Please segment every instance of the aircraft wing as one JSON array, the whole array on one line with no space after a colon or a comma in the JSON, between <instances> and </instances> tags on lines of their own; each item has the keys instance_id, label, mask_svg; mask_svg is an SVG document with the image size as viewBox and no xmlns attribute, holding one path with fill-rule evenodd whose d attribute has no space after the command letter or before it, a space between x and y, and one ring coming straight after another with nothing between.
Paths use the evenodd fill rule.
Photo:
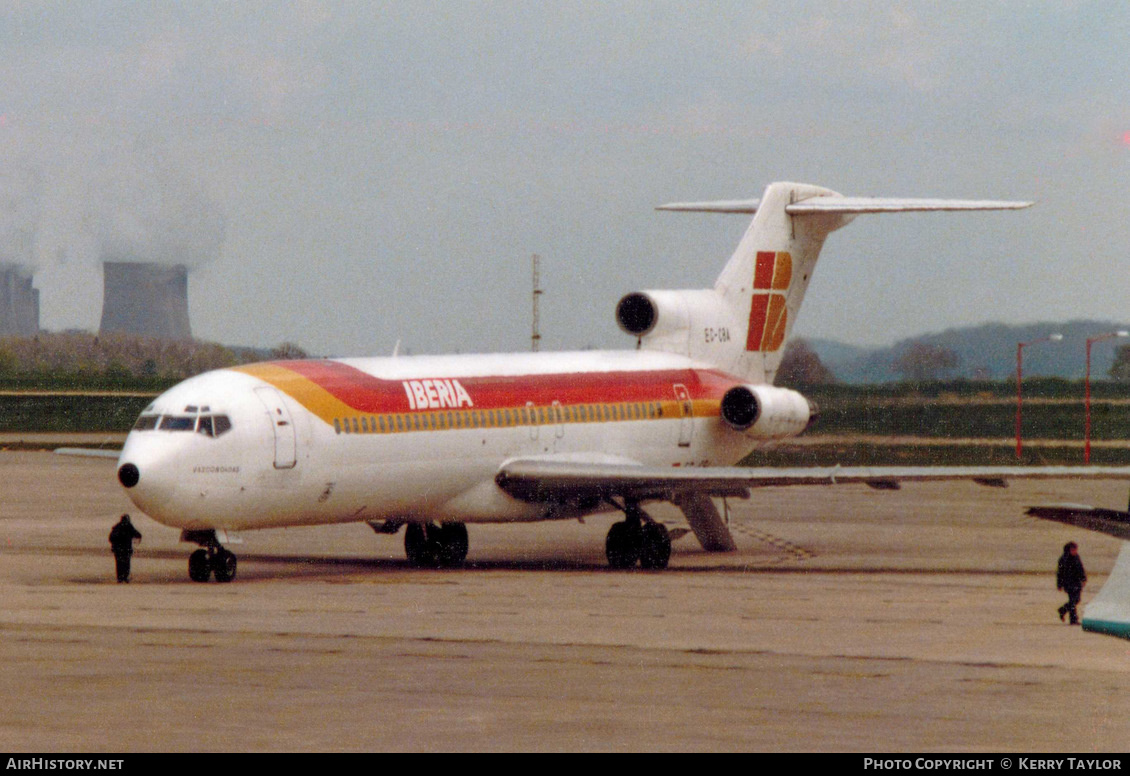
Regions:
<instances>
[{"instance_id":1,"label":"aircraft wing","mask_svg":"<svg viewBox=\"0 0 1130 776\"><path fill-rule=\"evenodd\" d=\"M544 501L564 498L603 497L621 497L645 500L670 499L683 494L694 493L719 497L749 497L751 488L810 485L863 484L878 489L897 490L902 482L969 480L987 486L1004 487L1010 479L1130 479L1130 467L1098 467L1066 466L1034 467L984 466L962 467L807 467L785 468L707 467L656 467L547 458L512 459L503 464L496 476L496 483L514 497L528 501Z\"/></svg>"},{"instance_id":2,"label":"aircraft wing","mask_svg":"<svg viewBox=\"0 0 1130 776\"><path fill-rule=\"evenodd\" d=\"M115 450L95 448L83 448L61 447L54 450L55 454L83 457L96 457L117 460L121 454L121 450Z\"/></svg>"},{"instance_id":3,"label":"aircraft wing","mask_svg":"<svg viewBox=\"0 0 1130 776\"><path fill-rule=\"evenodd\" d=\"M898 490L902 482L919 482L965 480L992 487L1005 487L1009 479L1130 479L1130 467L1055 466L1051 467L838 467L828 468L660 467L636 465L629 463L550 458L512 459L501 466L494 479L500 488L522 501L593 507L612 498L671 501L682 510L704 549L712 551L735 550L735 543L710 497L749 497L752 488L765 487L861 484L880 490Z\"/></svg>"},{"instance_id":4,"label":"aircraft wing","mask_svg":"<svg viewBox=\"0 0 1130 776\"><path fill-rule=\"evenodd\" d=\"M1093 507L1084 505L1065 504L1063 505L1033 506L1028 508L1026 513L1032 516L1110 535L1125 540L1130 540L1130 512Z\"/></svg>"}]
</instances>

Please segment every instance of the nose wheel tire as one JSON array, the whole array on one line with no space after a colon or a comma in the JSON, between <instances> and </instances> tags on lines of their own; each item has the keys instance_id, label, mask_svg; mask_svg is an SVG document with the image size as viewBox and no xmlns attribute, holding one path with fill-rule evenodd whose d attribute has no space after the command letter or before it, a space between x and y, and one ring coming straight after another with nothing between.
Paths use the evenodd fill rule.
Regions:
<instances>
[{"instance_id":1,"label":"nose wheel tire","mask_svg":"<svg viewBox=\"0 0 1130 776\"><path fill-rule=\"evenodd\" d=\"M225 583L230 582L236 577L237 561L235 554L221 547L213 548L196 550L189 556L189 576L192 581L200 583L208 582L210 578L214 576L217 582Z\"/></svg>"}]
</instances>

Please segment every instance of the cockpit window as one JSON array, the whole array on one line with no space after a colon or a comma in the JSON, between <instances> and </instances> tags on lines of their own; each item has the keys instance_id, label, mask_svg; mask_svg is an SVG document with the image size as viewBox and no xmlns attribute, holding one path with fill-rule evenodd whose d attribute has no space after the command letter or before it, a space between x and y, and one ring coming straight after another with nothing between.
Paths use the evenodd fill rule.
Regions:
<instances>
[{"instance_id":1,"label":"cockpit window","mask_svg":"<svg viewBox=\"0 0 1130 776\"><path fill-rule=\"evenodd\" d=\"M159 419L159 415L149 414L143 414L138 419L133 426L133 430L142 431L152 430L156 428Z\"/></svg>"},{"instance_id":2,"label":"cockpit window","mask_svg":"<svg viewBox=\"0 0 1130 776\"><path fill-rule=\"evenodd\" d=\"M147 431L157 429L164 431L195 431L211 438L216 438L231 430L233 426L229 416L224 414L209 414L163 415L146 410L138 419L132 429L136 431ZM209 411L208 406L198 407L190 405L186 410L197 410L204 413Z\"/></svg>"},{"instance_id":3,"label":"cockpit window","mask_svg":"<svg viewBox=\"0 0 1130 776\"><path fill-rule=\"evenodd\" d=\"M232 423L228 416L224 415L216 415L214 418L214 435L218 437L232 429Z\"/></svg>"},{"instance_id":4,"label":"cockpit window","mask_svg":"<svg viewBox=\"0 0 1130 776\"><path fill-rule=\"evenodd\" d=\"M233 427L229 417L225 415L207 415L200 417L197 432L210 437L218 437L230 430Z\"/></svg>"},{"instance_id":5,"label":"cockpit window","mask_svg":"<svg viewBox=\"0 0 1130 776\"><path fill-rule=\"evenodd\" d=\"M165 431L193 431L196 424L196 418L189 416L182 416L166 415L161 418L159 429Z\"/></svg>"}]
</instances>

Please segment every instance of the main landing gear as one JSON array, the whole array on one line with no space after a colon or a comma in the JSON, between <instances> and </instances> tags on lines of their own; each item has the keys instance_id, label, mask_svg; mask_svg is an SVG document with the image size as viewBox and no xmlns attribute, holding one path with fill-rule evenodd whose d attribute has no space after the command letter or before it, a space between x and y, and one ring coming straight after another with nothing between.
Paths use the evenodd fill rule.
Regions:
<instances>
[{"instance_id":1,"label":"main landing gear","mask_svg":"<svg viewBox=\"0 0 1130 776\"><path fill-rule=\"evenodd\" d=\"M420 567L450 567L462 564L467 556L469 545L468 534L465 524L458 522L449 523L408 523L406 527L405 542L405 551L410 564Z\"/></svg>"},{"instance_id":2,"label":"main landing gear","mask_svg":"<svg viewBox=\"0 0 1130 776\"><path fill-rule=\"evenodd\" d=\"M665 526L655 521L633 501L626 501L622 509L625 514L625 520L613 524L608 533L606 541L606 554L610 567L616 569L627 569L639 564L642 569L662 569L667 568L671 552L671 539Z\"/></svg>"},{"instance_id":3,"label":"main landing gear","mask_svg":"<svg viewBox=\"0 0 1130 776\"><path fill-rule=\"evenodd\" d=\"M235 578L237 569L237 557L220 544L213 531L186 532L182 536L182 540L198 542L203 548L195 551L189 556L189 578L195 582L208 582L213 575L217 582L225 583L230 582Z\"/></svg>"}]
</instances>

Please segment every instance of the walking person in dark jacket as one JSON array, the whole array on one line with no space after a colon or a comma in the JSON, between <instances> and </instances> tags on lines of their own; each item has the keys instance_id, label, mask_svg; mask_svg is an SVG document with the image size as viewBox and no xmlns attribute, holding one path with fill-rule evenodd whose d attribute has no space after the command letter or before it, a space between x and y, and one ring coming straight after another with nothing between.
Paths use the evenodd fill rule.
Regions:
<instances>
[{"instance_id":1,"label":"walking person in dark jacket","mask_svg":"<svg viewBox=\"0 0 1130 776\"><path fill-rule=\"evenodd\" d=\"M1069 542L1064 546L1064 550L1058 561L1057 580L1057 589L1066 592L1069 600L1057 610L1062 621L1066 615L1070 613L1070 624L1075 625L1079 624L1076 607L1081 598L1081 593L1087 579L1082 561L1078 553L1077 543Z\"/></svg>"},{"instance_id":2,"label":"walking person in dark jacket","mask_svg":"<svg viewBox=\"0 0 1130 776\"><path fill-rule=\"evenodd\" d=\"M112 529L109 535L109 541L115 558L118 583L129 583L131 558L133 551L133 544L135 540L140 542L142 536L131 523L128 514L123 514L120 520Z\"/></svg>"}]
</instances>

